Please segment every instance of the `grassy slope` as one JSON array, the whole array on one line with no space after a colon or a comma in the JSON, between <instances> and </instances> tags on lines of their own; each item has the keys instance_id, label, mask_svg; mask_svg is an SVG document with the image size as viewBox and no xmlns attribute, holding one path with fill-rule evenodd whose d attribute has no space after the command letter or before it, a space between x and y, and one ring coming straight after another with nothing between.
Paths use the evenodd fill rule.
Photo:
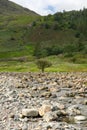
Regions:
<instances>
[{"instance_id":1,"label":"grassy slope","mask_svg":"<svg viewBox=\"0 0 87 130\"><path fill-rule=\"evenodd\" d=\"M36 65L35 64L35 58L32 57L34 47L32 43L32 42L35 43L35 41L37 42L41 42L40 41L47 46L51 45L56 44L56 43L61 44L65 42L71 42L71 40L72 38L72 41L76 41L78 39L75 39L74 34L75 34L74 31L70 30L71 31L53 31L51 34L51 31L46 29L40 30L36 29L38 28L36 27L32 29L29 27L31 23L35 18L36 17L24 16L19 16L21 17L15 16L15 22L13 18L12 21L8 22L8 24L5 29L1 29L0 31L0 35L2 39L0 43L0 59L3 59L3 57L6 61L1 61L0 64L0 71L11 71L21 72L25 71L25 72L29 71L33 71L34 72L39 71ZM51 72L55 72L62 71L60 72L71 71L87 71L87 64L75 64L69 61L69 59L67 59L60 57L59 57L54 56L46 58L53 62L53 66L47 69L46 70L46 71ZM18 59L18 61L8 61L5 59L9 59L9 58L13 59L16 57L27 57L28 59L28 61L24 62L21 63ZM19 38L23 36L23 30L25 35L26 31L28 32L25 39L21 39ZM11 40L12 37L17 40ZM28 27L28 30L26 30L26 27ZM38 35L40 34L40 36L38 39ZM7 15L6 18L7 20ZM22 20L23 17L23 22ZM84 59L83 57L82 60ZM69 38L68 36L69 34ZM22 41L24 40L24 42Z\"/></svg>"},{"instance_id":2,"label":"grassy slope","mask_svg":"<svg viewBox=\"0 0 87 130\"><path fill-rule=\"evenodd\" d=\"M17 15L19 16L15 15L17 16L4 16L4 24L3 21L3 17L1 17L0 22L0 28L1 26L0 33L0 58L8 58L16 56L24 55L24 52L26 52L25 55L28 53L29 55L28 51L30 50L31 53L30 47L31 48L30 42L28 41L26 41L26 44L24 40L25 36L24 36L26 32L27 26L29 26L29 25L35 18L35 17L27 15ZM27 47L29 43L29 46L30 44L29 48ZM23 54L21 54L22 52L23 50ZM11 17L11 21L10 19Z\"/></svg>"},{"instance_id":3,"label":"grassy slope","mask_svg":"<svg viewBox=\"0 0 87 130\"><path fill-rule=\"evenodd\" d=\"M25 14L34 15L38 15L36 13L28 9L22 7L8 0L0 0L0 14L4 15L2 14L6 15L15 14Z\"/></svg>"},{"instance_id":4,"label":"grassy slope","mask_svg":"<svg viewBox=\"0 0 87 130\"><path fill-rule=\"evenodd\" d=\"M39 17L35 12L31 11L20 6L14 3L7 0L0 0L0 59L6 59L16 57L25 56L31 54L32 54L33 48L30 42L25 39L26 32L29 27L34 20L38 17Z\"/></svg>"},{"instance_id":5,"label":"grassy slope","mask_svg":"<svg viewBox=\"0 0 87 130\"><path fill-rule=\"evenodd\" d=\"M65 59L60 58L62 57L54 56L50 56L52 57L47 57L46 59L52 62L53 65L49 68L48 68L44 71L49 72L80 72L78 71L86 72L87 70L87 64L76 64L72 62L65 61ZM0 71L3 72L8 72L8 71L12 72L16 71L14 72L31 72L29 71L35 72L39 71L35 63L36 61L37 60L32 57L28 57L28 61L24 62L15 61L11 61L3 62L5 61L0 62Z\"/></svg>"}]
</instances>

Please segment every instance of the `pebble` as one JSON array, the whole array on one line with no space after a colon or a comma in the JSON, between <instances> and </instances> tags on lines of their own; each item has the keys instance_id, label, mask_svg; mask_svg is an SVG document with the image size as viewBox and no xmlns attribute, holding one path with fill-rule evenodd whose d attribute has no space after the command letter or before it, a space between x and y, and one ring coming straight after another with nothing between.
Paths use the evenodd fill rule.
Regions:
<instances>
[{"instance_id":1,"label":"pebble","mask_svg":"<svg viewBox=\"0 0 87 130\"><path fill-rule=\"evenodd\" d=\"M54 112L46 112L48 113L44 114L43 119L47 122L53 121L57 121L58 117L56 113Z\"/></svg>"},{"instance_id":2,"label":"pebble","mask_svg":"<svg viewBox=\"0 0 87 130\"><path fill-rule=\"evenodd\" d=\"M45 105L45 104L39 108L39 114L40 116L44 116L44 114L50 111L51 111L51 105Z\"/></svg>"},{"instance_id":3,"label":"pebble","mask_svg":"<svg viewBox=\"0 0 87 130\"><path fill-rule=\"evenodd\" d=\"M85 116L79 115L80 116L76 116L73 118L77 121L85 121L86 119L86 117Z\"/></svg>"},{"instance_id":4,"label":"pebble","mask_svg":"<svg viewBox=\"0 0 87 130\"><path fill-rule=\"evenodd\" d=\"M28 130L28 127L26 123L22 128L22 130Z\"/></svg>"}]
</instances>

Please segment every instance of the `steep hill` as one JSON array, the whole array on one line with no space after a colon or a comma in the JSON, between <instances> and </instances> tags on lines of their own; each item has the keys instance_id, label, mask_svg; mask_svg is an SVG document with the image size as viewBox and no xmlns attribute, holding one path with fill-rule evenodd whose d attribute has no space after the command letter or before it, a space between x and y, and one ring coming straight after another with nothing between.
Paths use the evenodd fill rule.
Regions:
<instances>
[{"instance_id":1,"label":"steep hill","mask_svg":"<svg viewBox=\"0 0 87 130\"><path fill-rule=\"evenodd\" d=\"M8 0L0 0L0 16L2 14L6 15L7 13L7 15L14 14L23 14L36 15L36 13L28 9L22 7Z\"/></svg>"},{"instance_id":2,"label":"steep hill","mask_svg":"<svg viewBox=\"0 0 87 130\"><path fill-rule=\"evenodd\" d=\"M39 15L34 12L24 8L14 3L7 0L0 0L0 59L6 58L5 59L13 57L22 56L27 54L27 51L25 50L30 50L27 48L31 48L31 46L27 47L27 45L29 42L30 41L26 42L25 43L26 39L25 37L27 29L30 28L31 25L33 21L37 19L39 17L41 17ZM32 50L31 50L28 52L32 52Z\"/></svg>"}]
</instances>

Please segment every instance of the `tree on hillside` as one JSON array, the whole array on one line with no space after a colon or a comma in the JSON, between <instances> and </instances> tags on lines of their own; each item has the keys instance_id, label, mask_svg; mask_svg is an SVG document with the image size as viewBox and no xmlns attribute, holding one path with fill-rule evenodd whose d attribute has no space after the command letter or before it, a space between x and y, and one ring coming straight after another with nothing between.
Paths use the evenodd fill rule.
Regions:
<instances>
[{"instance_id":1,"label":"tree on hillside","mask_svg":"<svg viewBox=\"0 0 87 130\"><path fill-rule=\"evenodd\" d=\"M43 59L38 59L40 60L37 60L36 64L39 69L41 69L42 72L44 72L45 68L47 68L51 66L52 64L52 63L48 61Z\"/></svg>"}]
</instances>

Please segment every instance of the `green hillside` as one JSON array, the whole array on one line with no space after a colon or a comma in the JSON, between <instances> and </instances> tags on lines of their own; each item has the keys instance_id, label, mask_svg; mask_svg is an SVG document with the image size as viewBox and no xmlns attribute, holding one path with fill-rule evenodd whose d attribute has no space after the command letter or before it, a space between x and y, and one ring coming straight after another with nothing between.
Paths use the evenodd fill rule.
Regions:
<instances>
[{"instance_id":1,"label":"green hillside","mask_svg":"<svg viewBox=\"0 0 87 130\"><path fill-rule=\"evenodd\" d=\"M62 13L60 12L53 15L50 15L46 16L35 22L35 26L31 29L31 33L29 35L27 34L29 38L32 42L37 42L36 46L36 48L38 43L38 53L36 50L35 55L39 56L43 55L42 56L63 54L67 55L66 54L70 56L75 54L78 53L87 56L87 9L82 9L84 10L76 11L64 12ZM37 48L36 49L37 51Z\"/></svg>"},{"instance_id":2,"label":"green hillside","mask_svg":"<svg viewBox=\"0 0 87 130\"><path fill-rule=\"evenodd\" d=\"M85 9L78 11L72 11L68 12L64 11L63 13L59 12L53 15L44 16L40 16L38 15L34 12L24 8L14 3L7 0L0 0L0 62L1 66L0 70L9 70L2 67L4 63L9 69L10 65L13 69L12 64L16 65L13 63L7 63L9 62L18 61L16 62L24 61L28 60L29 63L32 62L38 58L46 58L49 56L53 56L58 56L59 62L64 64L64 62L67 67L66 63L71 63L71 67L72 63L77 64L83 64L78 68L79 67L73 66L77 70L80 70L87 71L87 20L87 9ZM57 66L58 62L56 62L57 58L58 57L56 57L54 63L56 64L53 66ZM31 63L35 68L34 63ZM18 68L19 72L22 69L19 69L20 67ZM56 69L51 69L52 71ZM65 67L63 70L65 71ZM24 69L24 71L26 70L28 69ZM53 58L52 57L52 62L53 60ZM58 69L61 70L62 68ZM22 63L17 63L20 64ZM84 68L83 66L84 63ZM15 68L14 71L16 70Z\"/></svg>"},{"instance_id":3,"label":"green hillside","mask_svg":"<svg viewBox=\"0 0 87 130\"><path fill-rule=\"evenodd\" d=\"M27 31L31 26L33 21L36 20L37 16L38 17L40 16L38 15L34 12L24 8L14 3L7 0L0 0L0 59L4 59L16 57L22 56L27 54L29 49L29 53L32 53L32 50L30 50L31 46L29 41L26 40L25 36ZM29 43L29 47L28 45Z\"/></svg>"}]
</instances>

